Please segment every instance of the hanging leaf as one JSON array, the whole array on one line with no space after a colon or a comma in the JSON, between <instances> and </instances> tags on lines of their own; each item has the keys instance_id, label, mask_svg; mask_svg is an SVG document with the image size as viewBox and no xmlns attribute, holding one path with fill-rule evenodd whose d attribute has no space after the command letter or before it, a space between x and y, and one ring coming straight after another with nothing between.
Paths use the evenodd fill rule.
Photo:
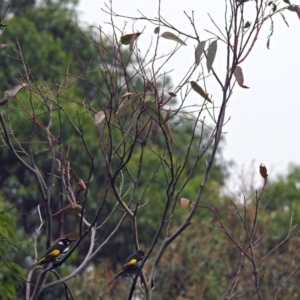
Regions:
<instances>
[{"instance_id":1,"label":"hanging leaf","mask_svg":"<svg viewBox=\"0 0 300 300\"><path fill-rule=\"evenodd\" d=\"M180 201L181 206L183 209L187 207L191 202L189 199L185 198L181 198Z\"/></svg>"},{"instance_id":2,"label":"hanging leaf","mask_svg":"<svg viewBox=\"0 0 300 300\"><path fill-rule=\"evenodd\" d=\"M291 4L289 0L283 0L284 3Z\"/></svg>"},{"instance_id":3,"label":"hanging leaf","mask_svg":"<svg viewBox=\"0 0 300 300\"><path fill-rule=\"evenodd\" d=\"M190 83L192 87L193 90L195 91L202 97L206 100L210 102L211 103L212 103L211 99L208 97L208 93L207 95L204 90L194 81L190 81Z\"/></svg>"},{"instance_id":4,"label":"hanging leaf","mask_svg":"<svg viewBox=\"0 0 300 300\"><path fill-rule=\"evenodd\" d=\"M267 43L267 48L270 49L270 38L269 36Z\"/></svg>"},{"instance_id":5,"label":"hanging leaf","mask_svg":"<svg viewBox=\"0 0 300 300\"><path fill-rule=\"evenodd\" d=\"M274 13L277 9L277 5L272 1L271 0L268 4L268 6L272 6L272 10Z\"/></svg>"},{"instance_id":6,"label":"hanging leaf","mask_svg":"<svg viewBox=\"0 0 300 300\"><path fill-rule=\"evenodd\" d=\"M240 66L236 66L236 67L233 73L235 77L237 82L239 85L240 86L243 88L250 88L244 85L244 79L242 70Z\"/></svg>"},{"instance_id":7,"label":"hanging leaf","mask_svg":"<svg viewBox=\"0 0 300 300\"><path fill-rule=\"evenodd\" d=\"M208 73L209 73L212 67L212 65L214 61L216 55L217 47L217 40L216 40L212 42L209 46L207 53L207 65Z\"/></svg>"},{"instance_id":8,"label":"hanging leaf","mask_svg":"<svg viewBox=\"0 0 300 300\"><path fill-rule=\"evenodd\" d=\"M292 5L289 6L285 8L289 10L291 11L294 12L296 11L294 6Z\"/></svg>"},{"instance_id":9,"label":"hanging leaf","mask_svg":"<svg viewBox=\"0 0 300 300\"><path fill-rule=\"evenodd\" d=\"M151 119L151 129L152 137L154 137L154 139L157 135L158 130L159 126L159 124L153 119Z\"/></svg>"},{"instance_id":10,"label":"hanging leaf","mask_svg":"<svg viewBox=\"0 0 300 300\"><path fill-rule=\"evenodd\" d=\"M82 193L81 192L86 190L87 188L85 183L80 177L78 182L79 188L76 192L76 194Z\"/></svg>"},{"instance_id":11,"label":"hanging leaf","mask_svg":"<svg viewBox=\"0 0 300 300\"><path fill-rule=\"evenodd\" d=\"M137 33L128 34L121 36L120 41L120 43L124 45L129 45L130 43L130 45L139 37L141 33L137 32Z\"/></svg>"},{"instance_id":12,"label":"hanging leaf","mask_svg":"<svg viewBox=\"0 0 300 300\"><path fill-rule=\"evenodd\" d=\"M137 38L137 33L135 34L133 34L130 40L130 48L129 46L130 51L133 51L134 43Z\"/></svg>"},{"instance_id":13,"label":"hanging leaf","mask_svg":"<svg viewBox=\"0 0 300 300\"><path fill-rule=\"evenodd\" d=\"M161 27L156 27L154 31L155 34L159 34L160 28Z\"/></svg>"},{"instance_id":14,"label":"hanging leaf","mask_svg":"<svg viewBox=\"0 0 300 300\"><path fill-rule=\"evenodd\" d=\"M244 26L243 28L246 29L250 27L251 25L252 24L248 21L247 21Z\"/></svg>"},{"instance_id":15,"label":"hanging leaf","mask_svg":"<svg viewBox=\"0 0 300 300\"><path fill-rule=\"evenodd\" d=\"M206 41L203 41L199 43L198 44L195 50L195 64L198 65L199 65L201 58L201 56L205 47Z\"/></svg>"},{"instance_id":16,"label":"hanging leaf","mask_svg":"<svg viewBox=\"0 0 300 300\"><path fill-rule=\"evenodd\" d=\"M133 108L135 104L139 104L139 99L138 101L137 97L130 97L123 101L118 108L117 112L115 113L119 116L122 116L127 114L131 114L133 112L132 110L132 106Z\"/></svg>"},{"instance_id":17,"label":"hanging leaf","mask_svg":"<svg viewBox=\"0 0 300 300\"><path fill-rule=\"evenodd\" d=\"M171 116L171 109L170 107L167 111L166 115L165 116L165 120L168 121Z\"/></svg>"},{"instance_id":18,"label":"hanging leaf","mask_svg":"<svg viewBox=\"0 0 300 300\"><path fill-rule=\"evenodd\" d=\"M103 111L99 111L94 117L94 125L96 125L96 126L100 124L105 118L105 113Z\"/></svg>"},{"instance_id":19,"label":"hanging leaf","mask_svg":"<svg viewBox=\"0 0 300 300\"><path fill-rule=\"evenodd\" d=\"M171 142L174 141L173 138L173 136L170 128L168 124L165 120L165 119L161 113L161 112L155 103L154 103L150 101L146 101L144 105L145 108L150 117L160 124L163 128L166 134Z\"/></svg>"},{"instance_id":20,"label":"hanging leaf","mask_svg":"<svg viewBox=\"0 0 300 300\"><path fill-rule=\"evenodd\" d=\"M300 7L299 6L295 6L295 10L297 14L299 19L300 19Z\"/></svg>"},{"instance_id":21,"label":"hanging leaf","mask_svg":"<svg viewBox=\"0 0 300 300\"><path fill-rule=\"evenodd\" d=\"M259 168L260 174L265 180L268 176L267 169L264 164L261 164Z\"/></svg>"},{"instance_id":22,"label":"hanging leaf","mask_svg":"<svg viewBox=\"0 0 300 300\"><path fill-rule=\"evenodd\" d=\"M170 32L165 32L161 34L161 37L175 41L180 44L182 45L186 45L187 44L174 34Z\"/></svg>"}]
</instances>

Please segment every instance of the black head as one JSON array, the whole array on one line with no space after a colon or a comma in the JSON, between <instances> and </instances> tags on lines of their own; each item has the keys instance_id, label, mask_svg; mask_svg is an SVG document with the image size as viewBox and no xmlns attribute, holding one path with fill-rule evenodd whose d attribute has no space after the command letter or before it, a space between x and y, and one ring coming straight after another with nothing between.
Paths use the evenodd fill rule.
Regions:
<instances>
[{"instance_id":1,"label":"black head","mask_svg":"<svg viewBox=\"0 0 300 300\"><path fill-rule=\"evenodd\" d=\"M8 26L10 25L0 24L0 30L7 26Z\"/></svg>"},{"instance_id":2,"label":"black head","mask_svg":"<svg viewBox=\"0 0 300 300\"><path fill-rule=\"evenodd\" d=\"M136 256L138 256L142 259L143 259L145 255L144 252L145 251L139 250L138 250L136 254L138 255Z\"/></svg>"},{"instance_id":3,"label":"black head","mask_svg":"<svg viewBox=\"0 0 300 300\"><path fill-rule=\"evenodd\" d=\"M63 244L63 245L67 246L73 241L69 239L70 238L64 237L62 238L58 241L59 244Z\"/></svg>"}]
</instances>

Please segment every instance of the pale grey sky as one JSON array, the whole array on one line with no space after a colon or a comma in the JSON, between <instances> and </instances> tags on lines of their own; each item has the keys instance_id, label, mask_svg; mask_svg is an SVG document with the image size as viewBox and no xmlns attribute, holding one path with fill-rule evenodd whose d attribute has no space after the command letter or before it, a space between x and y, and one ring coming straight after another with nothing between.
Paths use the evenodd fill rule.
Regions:
<instances>
[{"instance_id":1,"label":"pale grey sky","mask_svg":"<svg viewBox=\"0 0 300 300\"><path fill-rule=\"evenodd\" d=\"M275 28L269 51L266 47L267 37L271 23L266 24L264 30L260 33L258 41L249 57L241 65L244 73L245 83L251 89L243 89L237 86L229 103L227 115L231 119L225 127L226 135L226 145L224 149L224 155L226 159L234 159L238 168L249 166L254 159L256 171L260 163L264 163L269 170L270 179L275 178L275 174L287 172L288 163L294 163L300 165L300 70L300 21L295 12L286 11L284 14L289 24L289 29L285 24L279 14L274 18ZM202 0L163 0L161 13L168 21L184 31L192 33L192 29L183 11L190 14L193 9L201 40L212 37L204 29L216 31L208 17L208 12L223 29L224 27L222 1ZM109 16L103 13L104 2L97 0L82 0L79 5L80 21L96 26L101 25L104 30L111 31L110 26L104 23L109 21ZM120 14L134 16L139 16L138 9L147 16L152 18L157 16L158 0L112 0L115 11ZM176 57L176 61L171 61L167 68L171 69L175 66L177 70L170 74L175 85L179 77L194 62L194 50L195 42L187 40L187 47L182 47ZM149 36L153 35L154 25L141 21L134 24L134 31L142 31L147 26L143 34L138 41L141 51L145 51L150 41ZM225 58L219 47L214 66L220 74L224 74ZM208 83L208 92L213 95L215 104L220 104L218 86ZM159 49L160 53L166 53L174 47L174 42L165 40L163 45ZM131 34L133 25L130 19L128 23L126 32ZM199 99L196 95L189 100L191 104L196 103ZM120 19L116 21L119 27L123 27L124 20ZM250 13L254 3L245 4ZM298 0L293 4L300 4Z\"/></svg>"}]
</instances>

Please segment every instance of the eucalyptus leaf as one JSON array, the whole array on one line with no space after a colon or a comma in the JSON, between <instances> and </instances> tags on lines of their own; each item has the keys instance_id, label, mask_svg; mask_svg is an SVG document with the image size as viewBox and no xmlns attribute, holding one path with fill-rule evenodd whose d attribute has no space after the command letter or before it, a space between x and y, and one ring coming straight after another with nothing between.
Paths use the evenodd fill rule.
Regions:
<instances>
[{"instance_id":1,"label":"eucalyptus leaf","mask_svg":"<svg viewBox=\"0 0 300 300\"><path fill-rule=\"evenodd\" d=\"M247 21L244 26L243 28L246 29L250 27L251 25L252 24L248 21Z\"/></svg>"},{"instance_id":2,"label":"eucalyptus leaf","mask_svg":"<svg viewBox=\"0 0 300 300\"><path fill-rule=\"evenodd\" d=\"M206 100L212 103L211 99L209 98L207 93L205 93L205 92L202 88L202 87L198 85L195 81L190 81L190 85L191 84L193 90L195 91L202 97Z\"/></svg>"},{"instance_id":3,"label":"eucalyptus leaf","mask_svg":"<svg viewBox=\"0 0 300 300\"><path fill-rule=\"evenodd\" d=\"M133 113L132 112L132 107L137 104L139 104L139 99L138 101L137 97L130 97L122 102L119 107L116 114L119 116L122 116Z\"/></svg>"},{"instance_id":4,"label":"eucalyptus leaf","mask_svg":"<svg viewBox=\"0 0 300 300\"><path fill-rule=\"evenodd\" d=\"M132 43L132 38L133 40L133 41L137 39L137 37L138 37L142 34L138 32L136 33L128 34L121 36L120 40L121 44L126 45L128 45Z\"/></svg>"},{"instance_id":5,"label":"eucalyptus leaf","mask_svg":"<svg viewBox=\"0 0 300 300\"><path fill-rule=\"evenodd\" d=\"M195 50L195 64L198 65L199 65L201 58L201 56L205 47L206 41L203 41L199 43L198 44Z\"/></svg>"},{"instance_id":6,"label":"eucalyptus leaf","mask_svg":"<svg viewBox=\"0 0 300 300\"><path fill-rule=\"evenodd\" d=\"M182 45L186 45L187 44L174 34L170 32L165 32L161 34L161 37L175 41L178 43Z\"/></svg>"},{"instance_id":7,"label":"eucalyptus leaf","mask_svg":"<svg viewBox=\"0 0 300 300\"><path fill-rule=\"evenodd\" d=\"M212 42L209 46L207 53L207 67L208 73L209 73L211 69L216 55L217 49L217 40L216 40Z\"/></svg>"},{"instance_id":8,"label":"eucalyptus leaf","mask_svg":"<svg viewBox=\"0 0 300 300\"><path fill-rule=\"evenodd\" d=\"M154 31L155 34L159 34L160 28L161 27L156 27Z\"/></svg>"}]
</instances>

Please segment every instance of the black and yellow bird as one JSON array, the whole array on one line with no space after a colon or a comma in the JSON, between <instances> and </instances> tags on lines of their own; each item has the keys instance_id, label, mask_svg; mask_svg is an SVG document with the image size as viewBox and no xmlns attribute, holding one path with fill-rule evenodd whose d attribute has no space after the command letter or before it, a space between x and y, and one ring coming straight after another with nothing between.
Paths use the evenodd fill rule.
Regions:
<instances>
[{"instance_id":1,"label":"black and yellow bird","mask_svg":"<svg viewBox=\"0 0 300 300\"><path fill-rule=\"evenodd\" d=\"M34 265L34 266L41 265L52 262L57 262L61 260L68 252L70 243L75 240L68 238L70 237L63 236L48 249L45 253Z\"/></svg>"},{"instance_id":2,"label":"black and yellow bird","mask_svg":"<svg viewBox=\"0 0 300 300\"><path fill-rule=\"evenodd\" d=\"M140 269L144 259L145 254L144 253L142 250L138 250L137 252L129 256L123 266L121 271L115 275L114 279L108 284L110 284L115 281L118 277L124 274L130 274L132 277L132 274L134 274Z\"/></svg>"}]
</instances>

